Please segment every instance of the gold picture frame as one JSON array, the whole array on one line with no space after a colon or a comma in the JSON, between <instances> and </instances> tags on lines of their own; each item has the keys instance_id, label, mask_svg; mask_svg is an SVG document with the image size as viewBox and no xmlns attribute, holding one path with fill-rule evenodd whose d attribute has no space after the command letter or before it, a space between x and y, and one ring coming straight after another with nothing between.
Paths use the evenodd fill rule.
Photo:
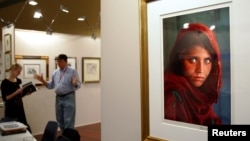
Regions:
<instances>
[{"instance_id":1,"label":"gold picture frame","mask_svg":"<svg viewBox=\"0 0 250 141\"><path fill-rule=\"evenodd\" d=\"M148 85L149 87L148 65L148 38L147 33L148 35L147 26L147 3L148 3L156 0L140 0L140 38L141 54L140 58L141 62L141 74L140 72L141 76L141 128L142 130L141 137L143 141L162 141L162 139L156 137L150 136L149 115L149 92Z\"/></svg>"},{"instance_id":2,"label":"gold picture frame","mask_svg":"<svg viewBox=\"0 0 250 141\"><path fill-rule=\"evenodd\" d=\"M44 76L46 80L49 80L49 57L47 56L31 56L15 55L15 62L20 64L22 67L23 68L21 74L20 73L20 78L21 78L24 84L31 81L37 86L42 85L42 83L34 78L34 75L37 74L43 74L43 78Z\"/></svg>"},{"instance_id":3,"label":"gold picture frame","mask_svg":"<svg viewBox=\"0 0 250 141\"><path fill-rule=\"evenodd\" d=\"M101 72L100 63L101 59L96 57L82 57L82 79L83 83L95 83L100 82L101 75L100 70Z\"/></svg>"},{"instance_id":4,"label":"gold picture frame","mask_svg":"<svg viewBox=\"0 0 250 141\"><path fill-rule=\"evenodd\" d=\"M12 59L11 54L12 53L9 52L5 53L4 59L5 61L4 60L5 66L5 72L8 72L11 66Z\"/></svg>"},{"instance_id":5,"label":"gold picture frame","mask_svg":"<svg viewBox=\"0 0 250 141\"><path fill-rule=\"evenodd\" d=\"M11 52L12 48L12 38L11 34L7 33L9 34L5 34L4 37L4 46L5 52Z\"/></svg>"},{"instance_id":6,"label":"gold picture frame","mask_svg":"<svg viewBox=\"0 0 250 141\"><path fill-rule=\"evenodd\" d=\"M164 13L162 9L170 9L165 7L168 1L150 0L139 0L140 10L140 49L141 54L140 58L141 72L141 126L142 132L141 137L143 141L164 141L171 138L172 139L177 137L173 134L168 131L178 131L182 133L182 137L189 136L189 134L193 134L198 135L191 138L197 138L197 139L206 137L206 131L207 131L206 127L201 126L197 126L193 124L185 124L187 123L180 124L175 121L172 122L166 121L161 116L153 114L157 110L161 112L161 108L158 109L159 105L161 105L159 99L152 99L152 95L150 94L152 89L150 81L152 76L152 72L148 69L152 67L152 63L149 64L151 58L150 57L152 54L150 46L161 46L157 41L161 42L163 39L156 37L157 43L151 40L155 33L159 35L157 27L155 28L150 27L151 24L158 26L159 24L159 31L161 28L158 20L160 15L160 14ZM197 8L197 5L193 5L187 9L183 10L178 9L177 12L169 10L168 13L176 13L179 11L184 12L200 12L200 10L208 10L215 9L223 7L229 7L229 3L212 2L208 1L207 3L202 3ZM164 3L164 5L160 6L161 12L155 13L156 6L160 7L159 6L159 2L160 4ZM156 93L162 90L160 84L157 83ZM173 6L175 2L171 3L168 2L168 6ZM187 128L192 129L188 131L190 133L183 132L184 130L188 130ZM152 105L156 105L157 109L152 107ZM153 19L151 15L157 15ZM151 112L150 109L155 109ZM156 104L155 103L155 101L159 102ZM154 10L151 10L153 6ZM161 127L157 129L156 127ZM164 130L167 128L169 130Z\"/></svg>"}]
</instances>

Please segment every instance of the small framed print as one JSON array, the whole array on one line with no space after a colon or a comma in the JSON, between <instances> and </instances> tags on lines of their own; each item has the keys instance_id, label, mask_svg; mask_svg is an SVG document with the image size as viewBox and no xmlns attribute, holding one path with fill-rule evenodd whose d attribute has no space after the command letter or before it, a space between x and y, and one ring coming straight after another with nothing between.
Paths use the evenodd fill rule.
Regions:
<instances>
[{"instance_id":1,"label":"small framed print","mask_svg":"<svg viewBox=\"0 0 250 141\"><path fill-rule=\"evenodd\" d=\"M11 63L11 53L5 53L5 58L4 56L5 64L5 71L8 71L10 69Z\"/></svg>"},{"instance_id":2,"label":"small framed print","mask_svg":"<svg viewBox=\"0 0 250 141\"><path fill-rule=\"evenodd\" d=\"M77 69L76 57L68 57L67 62L68 60L68 66L71 67L75 69Z\"/></svg>"},{"instance_id":3,"label":"small framed print","mask_svg":"<svg viewBox=\"0 0 250 141\"><path fill-rule=\"evenodd\" d=\"M23 64L24 68L24 78L33 78L35 74L41 74L41 64L37 63L38 64Z\"/></svg>"},{"instance_id":4,"label":"small framed print","mask_svg":"<svg viewBox=\"0 0 250 141\"><path fill-rule=\"evenodd\" d=\"M95 83L100 81L100 58L84 57L82 59L82 79L83 83Z\"/></svg>"},{"instance_id":5,"label":"small framed print","mask_svg":"<svg viewBox=\"0 0 250 141\"><path fill-rule=\"evenodd\" d=\"M12 47L11 40L11 34L5 34L4 37L4 46L5 52L10 52Z\"/></svg>"}]
</instances>

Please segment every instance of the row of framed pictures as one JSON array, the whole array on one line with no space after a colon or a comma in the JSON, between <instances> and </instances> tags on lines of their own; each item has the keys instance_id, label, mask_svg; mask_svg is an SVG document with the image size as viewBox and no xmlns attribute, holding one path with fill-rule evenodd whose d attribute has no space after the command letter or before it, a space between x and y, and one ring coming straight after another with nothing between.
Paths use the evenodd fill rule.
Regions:
<instances>
[{"instance_id":1,"label":"row of framed pictures","mask_svg":"<svg viewBox=\"0 0 250 141\"><path fill-rule=\"evenodd\" d=\"M34 80L34 75L37 74L43 74L43 76L47 79L45 80L49 80L49 57L47 56L29 56L15 55L15 61L20 64L22 65L23 69L20 75L20 78L25 82L33 81L36 85L40 85L40 81ZM82 57L82 82L85 83L96 83L100 81L101 74L100 69L101 71L100 64L100 58L94 57ZM68 65L73 68L77 70L77 58L75 57L68 57ZM55 70L58 67L55 61Z\"/></svg>"},{"instance_id":2,"label":"row of framed pictures","mask_svg":"<svg viewBox=\"0 0 250 141\"><path fill-rule=\"evenodd\" d=\"M8 33L9 34L5 34L4 37L4 58L5 68L5 72L9 72L8 71L11 65L11 60L12 56L11 58L12 52L12 35Z\"/></svg>"},{"instance_id":3,"label":"row of framed pictures","mask_svg":"<svg viewBox=\"0 0 250 141\"><path fill-rule=\"evenodd\" d=\"M4 78L8 77L10 66L11 68L11 65L14 61L14 57L13 55L15 54L14 45L15 36L14 35L14 24L10 24L7 26L3 26L2 29L2 46L0 48L0 58L2 61L0 63L0 83Z\"/></svg>"}]
</instances>

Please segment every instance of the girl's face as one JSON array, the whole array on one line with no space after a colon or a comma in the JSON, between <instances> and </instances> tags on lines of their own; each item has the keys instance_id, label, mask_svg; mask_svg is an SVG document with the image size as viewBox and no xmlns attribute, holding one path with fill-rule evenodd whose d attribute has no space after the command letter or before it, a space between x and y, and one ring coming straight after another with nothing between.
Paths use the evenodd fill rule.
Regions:
<instances>
[{"instance_id":1,"label":"girl's face","mask_svg":"<svg viewBox=\"0 0 250 141\"><path fill-rule=\"evenodd\" d=\"M183 74L190 83L195 87L199 87L203 85L210 73L212 68L212 58L208 51L201 46L197 45L198 46L195 46L185 54L184 53L183 66Z\"/></svg>"}]
</instances>

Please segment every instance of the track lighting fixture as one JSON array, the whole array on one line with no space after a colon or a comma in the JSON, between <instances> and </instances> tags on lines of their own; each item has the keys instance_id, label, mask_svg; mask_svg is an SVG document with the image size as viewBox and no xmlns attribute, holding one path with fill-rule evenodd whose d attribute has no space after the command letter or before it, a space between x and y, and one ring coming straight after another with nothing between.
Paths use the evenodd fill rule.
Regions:
<instances>
[{"instance_id":1,"label":"track lighting fixture","mask_svg":"<svg viewBox=\"0 0 250 141\"><path fill-rule=\"evenodd\" d=\"M33 6L38 4L39 3L35 0L28 0L29 5L33 5Z\"/></svg>"},{"instance_id":2,"label":"track lighting fixture","mask_svg":"<svg viewBox=\"0 0 250 141\"><path fill-rule=\"evenodd\" d=\"M60 9L62 12L69 13L69 10L65 7L62 5L60 5Z\"/></svg>"},{"instance_id":3,"label":"track lighting fixture","mask_svg":"<svg viewBox=\"0 0 250 141\"><path fill-rule=\"evenodd\" d=\"M91 28L86 17L84 16L80 16L80 18L79 16L77 20L80 21L86 21L84 22L88 25L87 26L91 33L91 36L95 41L96 37L97 37L93 28ZM98 20L100 17L99 15ZM99 21L100 20L96 21L99 22Z\"/></svg>"},{"instance_id":4,"label":"track lighting fixture","mask_svg":"<svg viewBox=\"0 0 250 141\"><path fill-rule=\"evenodd\" d=\"M52 29L48 27L46 30L46 34L48 35L52 35Z\"/></svg>"},{"instance_id":5,"label":"track lighting fixture","mask_svg":"<svg viewBox=\"0 0 250 141\"><path fill-rule=\"evenodd\" d=\"M5 24L6 24L5 20L1 18L0 17L0 21Z\"/></svg>"},{"instance_id":6,"label":"track lighting fixture","mask_svg":"<svg viewBox=\"0 0 250 141\"><path fill-rule=\"evenodd\" d=\"M90 26L86 17L84 16L82 16L78 18L78 21L86 21L84 22L88 25L87 26L91 33L91 37L94 39L96 39L96 37L95 33L94 33L92 28Z\"/></svg>"},{"instance_id":7,"label":"track lighting fixture","mask_svg":"<svg viewBox=\"0 0 250 141\"><path fill-rule=\"evenodd\" d=\"M69 13L69 10L62 5L60 5L60 8L53 19L51 21L50 25L47 26L47 32L46 30L47 34L51 35L52 33L52 29L51 28L56 19L60 13L61 11L67 13Z\"/></svg>"},{"instance_id":8,"label":"track lighting fixture","mask_svg":"<svg viewBox=\"0 0 250 141\"><path fill-rule=\"evenodd\" d=\"M44 18L41 12L41 10L39 10L35 11L34 15L32 16L35 18L42 18L44 22L45 23L47 28L46 31L47 34L50 35L52 34L52 28L51 28L56 19L61 12L69 13L69 10L62 5L60 5L60 7L54 18L53 18L49 24L48 25Z\"/></svg>"},{"instance_id":9,"label":"track lighting fixture","mask_svg":"<svg viewBox=\"0 0 250 141\"><path fill-rule=\"evenodd\" d=\"M28 4L35 6L33 5L37 5L37 2L34 0L29 0L25 1L25 2L23 6L19 12L17 16L14 21L14 23L16 23L19 17L22 13L27 4L30 3Z\"/></svg>"},{"instance_id":10,"label":"track lighting fixture","mask_svg":"<svg viewBox=\"0 0 250 141\"><path fill-rule=\"evenodd\" d=\"M43 19L43 21L45 24L47 28L46 31L47 34L50 35L52 34L52 29L51 28L56 19L61 12L69 13L69 10L62 5L60 5L60 7L54 18L53 18L49 24L48 25L44 18L41 12L41 10L34 11L36 12L34 13L33 17L38 19L41 18Z\"/></svg>"},{"instance_id":11,"label":"track lighting fixture","mask_svg":"<svg viewBox=\"0 0 250 141\"><path fill-rule=\"evenodd\" d=\"M42 15L41 10L37 10L36 12L35 10L33 17L38 19L42 17Z\"/></svg>"},{"instance_id":12,"label":"track lighting fixture","mask_svg":"<svg viewBox=\"0 0 250 141\"><path fill-rule=\"evenodd\" d=\"M9 28L11 24L11 22L7 21L7 22L2 18L0 18L1 23L2 23L6 26L8 27L6 28Z\"/></svg>"},{"instance_id":13,"label":"track lighting fixture","mask_svg":"<svg viewBox=\"0 0 250 141\"><path fill-rule=\"evenodd\" d=\"M85 20L85 16L80 16L82 17L78 17L78 21L84 21Z\"/></svg>"},{"instance_id":14,"label":"track lighting fixture","mask_svg":"<svg viewBox=\"0 0 250 141\"><path fill-rule=\"evenodd\" d=\"M94 39L95 40L97 36L93 33L92 32L92 37L91 35L92 39Z\"/></svg>"}]
</instances>

